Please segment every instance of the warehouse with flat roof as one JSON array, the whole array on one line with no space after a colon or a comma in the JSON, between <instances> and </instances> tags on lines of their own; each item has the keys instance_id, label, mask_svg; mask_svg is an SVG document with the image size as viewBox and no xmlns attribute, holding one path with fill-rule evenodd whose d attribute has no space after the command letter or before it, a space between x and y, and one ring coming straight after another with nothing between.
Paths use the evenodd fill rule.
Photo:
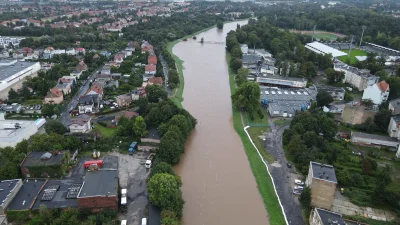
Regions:
<instances>
[{"instance_id":1,"label":"warehouse with flat roof","mask_svg":"<svg viewBox=\"0 0 400 225\"><path fill-rule=\"evenodd\" d=\"M8 99L8 93L11 88L18 89L22 86L22 81L28 76L38 75L36 74L40 69L40 62L29 62L13 60L0 60L0 99Z\"/></svg>"},{"instance_id":2,"label":"warehouse with flat roof","mask_svg":"<svg viewBox=\"0 0 400 225\"><path fill-rule=\"evenodd\" d=\"M17 143L18 143L25 139L26 140L30 138L30 137L38 132L38 129L36 124L35 121L21 120L0 120L0 147L15 147Z\"/></svg>"},{"instance_id":3,"label":"warehouse with flat roof","mask_svg":"<svg viewBox=\"0 0 400 225\"><path fill-rule=\"evenodd\" d=\"M323 54L323 55L327 54L331 54L334 58L347 55L347 53L343 52L329 46L316 41L315 42L309 43L305 45L305 49L306 48L318 54Z\"/></svg>"}]
</instances>

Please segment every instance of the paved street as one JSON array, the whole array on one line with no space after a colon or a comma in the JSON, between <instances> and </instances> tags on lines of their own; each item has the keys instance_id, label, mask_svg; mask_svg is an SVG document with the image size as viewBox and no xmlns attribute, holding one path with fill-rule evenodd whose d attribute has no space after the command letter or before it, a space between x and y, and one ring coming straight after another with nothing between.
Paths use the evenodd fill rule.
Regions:
<instances>
[{"instance_id":1,"label":"paved street","mask_svg":"<svg viewBox=\"0 0 400 225\"><path fill-rule=\"evenodd\" d=\"M60 115L60 117L59 119L62 124L67 127L69 127L68 126L70 122L70 111L76 108L79 101L79 98L86 93L86 92L89 88L90 83L89 81L94 79L97 73L97 71L102 69L102 67L100 67L91 74L88 78L86 83L80 87L79 91L76 94L64 110Z\"/></svg>"},{"instance_id":2,"label":"paved street","mask_svg":"<svg viewBox=\"0 0 400 225\"><path fill-rule=\"evenodd\" d=\"M306 225L301 215L300 204L296 197L292 193L293 186L292 184L294 181L291 175L290 170L287 166L287 162L282 146L282 135L285 129L289 128L289 125L281 127L275 127L274 123L268 116L269 121L272 131L266 133L265 137L264 146L268 153L272 155L276 162L268 165L270 171L275 183L278 194L285 211L286 216L288 220L289 224L296 225Z\"/></svg>"},{"instance_id":3,"label":"paved street","mask_svg":"<svg viewBox=\"0 0 400 225\"><path fill-rule=\"evenodd\" d=\"M167 64L165 60L161 54L159 54L159 58L163 67L164 81L165 90L168 92L168 96L171 96L172 92L172 90L168 85L168 73L169 69Z\"/></svg>"}]
</instances>

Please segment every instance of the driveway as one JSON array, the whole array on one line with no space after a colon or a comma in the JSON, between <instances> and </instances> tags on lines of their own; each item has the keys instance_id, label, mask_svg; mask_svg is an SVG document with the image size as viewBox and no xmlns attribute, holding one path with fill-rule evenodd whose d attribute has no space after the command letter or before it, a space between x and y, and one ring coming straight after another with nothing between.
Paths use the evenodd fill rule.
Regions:
<instances>
[{"instance_id":1,"label":"driveway","mask_svg":"<svg viewBox=\"0 0 400 225\"><path fill-rule=\"evenodd\" d=\"M147 157L149 153L145 152L137 152L132 155L122 154L114 152L110 155L118 156L119 160L119 180L121 188L127 188L128 206L127 211L119 214L119 220L126 219L129 224L136 225L140 225L141 221L141 218L145 217L145 210L148 203L146 188L146 181L149 171L145 168L144 164Z\"/></svg>"},{"instance_id":2,"label":"driveway","mask_svg":"<svg viewBox=\"0 0 400 225\"><path fill-rule=\"evenodd\" d=\"M67 175L66 177L70 178L77 182L82 182L83 180L83 176L85 175L85 171L86 171L83 166L85 161L90 160L90 157L86 156L82 156L84 157L79 157L76 164Z\"/></svg>"},{"instance_id":3,"label":"driveway","mask_svg":"<svg viewBox=\"0 0 400 225\"><path fill-rule=\"evenodd\" d=\"M274 163L268 165L271 174L274 180L275 185L280 199L284 209L289 224L296 225L304 225L306 224L301 214L301 207L297 197L292 194L294 178L294 170L287 168L287 162L282 146L282 135L285 129L289 128L289 125L281 127L275 127L273 121L268 117L271 130L270 132L265 133L265 137L264 146L267 152L274 157L275 161Z\"/></svg>"},{"instance_id":4,"label":"driveway","mask_svg":"<svg viewBox=\"0 0 400 225\"><path fill-rule=\"evenodd\" d=\"M168 86L168 73L169 69L167 64L165 60L161 54L159 54L159 58L163 67L164 81L165 90L167 91L169 97L172 93L172 89Z\"/></svg>"},{"instance_id":5,"label":"driveway","mask_svg":"<svg viewBox=\"0 0 400 225\"><path fill-rule=\"evenodd\" d=\"M77 107L79 100L80 97L84 95L89 88L90 83L89 81L94 79L97 73L97 71L102 69L102 67L96 69L88 78L84 85L82 85L76 94L61 114L59 119L62 124L66 127L68 128L69 125L71 120L70 119L70 111L71 111Z\"/></svg>"}]
</instances>

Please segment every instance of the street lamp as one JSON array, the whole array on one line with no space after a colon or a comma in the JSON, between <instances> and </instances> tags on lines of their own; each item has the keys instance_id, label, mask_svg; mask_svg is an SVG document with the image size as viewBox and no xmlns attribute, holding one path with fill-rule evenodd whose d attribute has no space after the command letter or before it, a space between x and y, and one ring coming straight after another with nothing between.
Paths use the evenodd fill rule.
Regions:
<instances>
[{"instance_id":1,"label":"street lamp","mask_svg":"<svg viewBox=\"0 0 400 225\"><path fill-rule=\"evenodd\" d=\"M360 41L359 48L361 48L362 41L365 29L366 29L366 26L364 25L362 25L362 35Z\"/></svg>"}]
</instances>

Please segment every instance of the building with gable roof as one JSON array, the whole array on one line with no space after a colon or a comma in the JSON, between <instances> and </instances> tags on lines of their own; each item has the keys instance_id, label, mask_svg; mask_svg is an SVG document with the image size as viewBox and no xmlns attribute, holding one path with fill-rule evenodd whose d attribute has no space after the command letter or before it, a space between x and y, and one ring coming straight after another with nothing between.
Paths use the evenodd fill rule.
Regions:
<instances>
[{"instance_id":1,"label":"building with gable roof","mask_svg":"<svg viewBox=\"0 0 400 225\"><path fill-rule=\"evenodd\" d=\"M44 99L44 103L47 104L59 104L64 100L63 96L63 92L59 90L55 87L51 89L50 90L47 94Z\"/></svg>"},{"instance_id":2,"label":"building with gable roof","mask_svg":"<svg viewBox=\"0 0 400 225\"><path fill-rule=\"evenodd\" d=\"M389 94L389 84L385 82L387 81L382 81L380 82L375 84L367 87L364 91L363 93L362 100L371 99L372 101L375 105L379 105L384 102L387 101Z\"/></svg>"}]
</instances>

